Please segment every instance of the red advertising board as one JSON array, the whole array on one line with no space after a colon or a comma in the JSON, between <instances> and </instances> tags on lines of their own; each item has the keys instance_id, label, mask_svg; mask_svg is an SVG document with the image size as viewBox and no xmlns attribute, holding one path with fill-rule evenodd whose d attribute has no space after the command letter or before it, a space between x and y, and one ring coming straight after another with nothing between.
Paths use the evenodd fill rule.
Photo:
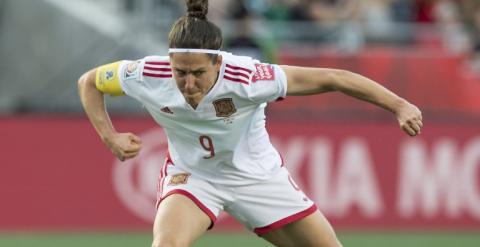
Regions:
<instances>
[{"instance_id":1,"label":"red advertising board","mask_svg":"<svg viewBox=\"0 0 480 247\"><path fill-rule=\"evenodd\" d=\"M348 123L334 124L322 122L269 122L268 127L272 141L282 154L286 165L297 182L327 216L336 228L405 229L421 228L430 229L480 229L480 124L432 124L425 120L425 127L420 137L411 138L404 134L393 121L386 123ZM123 163L115 160L107 148L103 145L86 119L80 118L29 118L0 118L0 184L0 230L13 229L27 230L32 229L149 229L153 219L157 176L164 159L166 141L160 128L150 119L113 119L118 130L136 133L143 138L144 148L139 157ZM232 219L221 216L216 227L222 229L239 229Z\"/></svg>"}]
</instances>

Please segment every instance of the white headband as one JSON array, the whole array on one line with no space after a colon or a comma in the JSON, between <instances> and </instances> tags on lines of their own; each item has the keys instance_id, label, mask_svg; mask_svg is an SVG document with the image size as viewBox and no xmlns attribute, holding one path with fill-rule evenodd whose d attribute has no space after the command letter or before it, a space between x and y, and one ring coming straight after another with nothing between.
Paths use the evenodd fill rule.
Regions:
<instances>
[{"instance_id":1,"label":"white headband","mask_svg":"<svg viewBox=\"0 0 480 247\"><path fill-rule=\"evenodd\" d=\"M170 48L169 51L169 53L188 53L186 52L195 53L200 53L215 54L219 54L220 52L220 50L202 49L184 48Z\"/></svg>"}]
</instances>

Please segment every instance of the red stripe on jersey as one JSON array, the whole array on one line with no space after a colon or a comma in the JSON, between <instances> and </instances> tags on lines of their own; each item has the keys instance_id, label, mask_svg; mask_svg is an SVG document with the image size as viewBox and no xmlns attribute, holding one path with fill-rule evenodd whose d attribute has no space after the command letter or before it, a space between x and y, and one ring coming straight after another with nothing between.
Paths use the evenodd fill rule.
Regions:
<instances>
[{"instance_id":1,"label":"red stripe on jersey","mask_svg":"<svg viewBox=\"0 0 480 247\"><path fill-rule=\"evenodd\" d=\"M226 63L226 67L231 69L238 70L242 70L249 73L252 73L252 71L246 68L234 66L227 64Z\"/></svg>"},{"instance_id":2,"label":"red stripe on jersey","mask_svg":"<svg viewBox=\"0 0 480 247\"><path fill-rule=\"evenodd\" d=\"M143 75L146 76L150 77L163 78L171 78L172 76L172 74L156 74L144 72Z\"/></svg>"},{"instance_id":3,"label":"red stripe on jersey","mask_svg":"<svg viewBox=\"0 0 480 247\"><path fill-rule=\"evenodd\" d=\"M225 79L235 82L243 83L244 84L249 85L249 82L244 80L240 78L235 78L225 75L224 78Z\"/></svg>"},{"instance_id":4,"label":"red stripe on jersey","mask_svg":"<svg viewBox=\"0 0 480 247\"><path fill-rule=\"evenodd\" d=\"M170 62L160 62L150 61L146 61L145 64L156 65L165 65L169 66L170 64Z\"/></svg>"},{"instance_id":5,"label":"red stripe on jersey","mask_svg":"<svg viewBox=\"0 0 480 247\"><path fill-rule=\"evenodd\" d=\"M170 72L172 71L171 68L164 68L166 67L162 68L152 67L148 66L144 66L144 69L148 70L159 71Z\"/></svg>"},{"instance_id":6,"label":"red stripe on jersey","mask_svg":"<svg viewBox=\"0 0 480 247\"><path fill-rule=\"evenodd\" d=\"M244 74L241 72L234 72L229 70L225 70L225 73L236 76L240 76L245 78L248 79L249 79L249 76L245 74Z\"/></svg>"}]
</instances>

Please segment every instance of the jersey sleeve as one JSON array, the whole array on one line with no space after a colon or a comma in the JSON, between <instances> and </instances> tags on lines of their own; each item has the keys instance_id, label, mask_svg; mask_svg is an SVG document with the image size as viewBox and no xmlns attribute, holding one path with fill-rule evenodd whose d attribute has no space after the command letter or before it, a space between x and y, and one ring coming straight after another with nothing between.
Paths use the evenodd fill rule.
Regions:
<instances>
[{"instance_id":1,"label":"jersey sleeve","mask_svg":"<svg viewBox=\"0 0 480 247\"><path fill-rule=\"evenodd\" d=\"M253 76L251 82L249 93L249 98L253 101L257 103L262 103L274 101L283 99L286 97L287 87L287 78L285 72L279 66L274 64L256 63L255 66L255 71Z\"/></svg>"},{"instance_id":2,"label":"jersey sleeve","mask_svg":"<svg viewBox=\"0 0 480 247\"><path fill-rule=\"evenodd\" d=\"M96 86L98 90L102 92L113 96L117 96L126 94L134 98L138 98L139 95L142 90L142 79L140 75L141 65L142 67L143 61L141 60L135 61L125 60L120 61L104 65L97 68L96 77Z\"/></svg>"},{"instance_id":3,"label":"jersey sleeve","mask_svg":"<svg viewBox=\"0 0 480 247\"><path fill-rule=\"evenodd\" d=\"M122 61L121 65L119 67L119 77L120 85L123 91L128 95L140 101L140 96L146 89L141 75L141 71L144 65L144 60L131 61L127 60Z\"/></svg>"}]
</instances>

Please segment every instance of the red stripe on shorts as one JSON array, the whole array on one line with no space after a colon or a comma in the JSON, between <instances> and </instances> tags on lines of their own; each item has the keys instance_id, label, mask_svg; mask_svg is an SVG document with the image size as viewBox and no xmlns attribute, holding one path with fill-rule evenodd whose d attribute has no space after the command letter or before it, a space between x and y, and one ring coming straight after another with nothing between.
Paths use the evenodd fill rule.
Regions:
<instances>
[{"instance_id":1,"label":"red stripe on shorts","mask_svg":"<svg viewBox=\"0 0 480 247\"><path fill-rule=\"evenodd\" d=\"M208 229L209 229L213 228L214 224L215 223L217 219L216 217L211 210L206 207L201 201L197 199L194 195L187 191L182 189L176 189L168 192L160 201L161 202L162 201L169 196L175 194L179 194L184 196L188 198L192 201L209 217L211 221L211 224Z\"/></svg>"},{"instance_id":2,"label":"red stripe on shorts","mask_svg":"<svg viewBox=\"0 0 480 247\"><path fill-rule=\"evenodd\" d=\"M161 169L160 174L158 179L157 188L157 201L154 207L158 209L162 196L163 192L163 187L164 181L167 175L167 170L169 165L173 165L169 153L167 153L167 158L166 156L165 161L163 166Z\"/></svg>"},{"instance_id":3,"label":"red stripe on shorts","mask_svg":"<svg viewBox=\"0 0 480 247\"><path fill-rule=\"evenodd\" d=\"M257 235L262 235L269 232L280 228L290 223L292 223L299 220L304 218L316 212L317 208L315 204L305 210L297 213L268 225L263 227L255 228L254 231Z\"/></svg>"}]
</instances>

